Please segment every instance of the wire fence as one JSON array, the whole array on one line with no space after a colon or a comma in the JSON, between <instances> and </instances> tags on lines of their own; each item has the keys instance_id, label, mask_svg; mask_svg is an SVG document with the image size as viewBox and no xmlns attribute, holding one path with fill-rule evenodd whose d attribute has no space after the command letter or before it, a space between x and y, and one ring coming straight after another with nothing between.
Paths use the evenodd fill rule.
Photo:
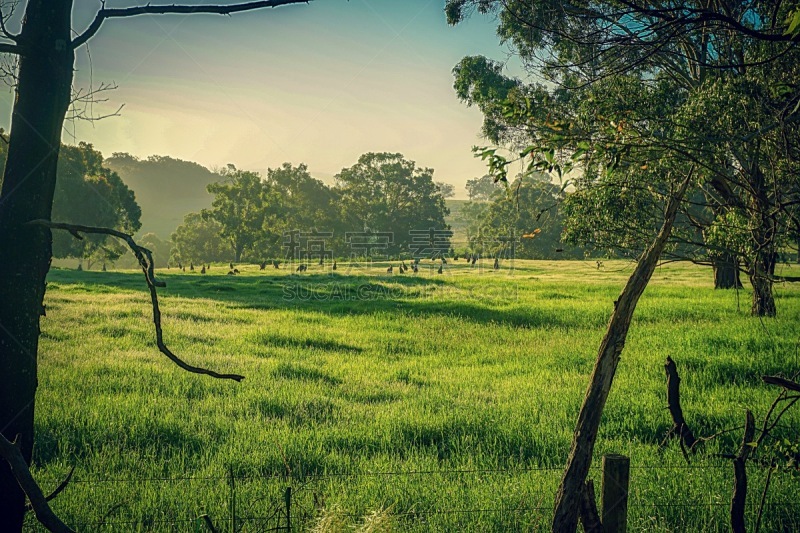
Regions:
<instances>
[{"instance_id":1,"label":"wire fence","mask_svg":"<svg viewBox=\"0 0 800 533\"><path fill-rule=\"evenodd\" d=\"M65 491L52 502L55 511L77 531L192 531L259 532L282 531L350 531L378 523L391 524L392 531L548 531L562 466L503 469L468 468L456 469L393 470L369 472L291 473L286 472L242 473L229 469L226 475L124 478L82 477L78 471ZM733 475L729 460L691 464L631 465L628 493L628 531L727 531ZM767 470L750 464L747 521L755 524L762 508L761 531L800 531L800 480L796 475L776 473L772 477L768 494L764 495ZM43 531L32 515L26 521L26 531ZM603 473L596 466L589 473L598 487ZM45 487L57 485L58 480L41 482Z\"/></svg>"}]
</instances>

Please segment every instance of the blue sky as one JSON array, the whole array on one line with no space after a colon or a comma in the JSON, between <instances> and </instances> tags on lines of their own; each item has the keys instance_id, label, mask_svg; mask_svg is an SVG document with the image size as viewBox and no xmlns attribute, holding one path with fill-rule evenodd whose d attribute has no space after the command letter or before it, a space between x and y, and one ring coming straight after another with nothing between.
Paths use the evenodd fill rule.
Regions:
<instances>
[{"instance_id":1,"label":"blue sky","mask_svg":"<svg viewBox=\"0 0 800 533\"><path fill-rule=\"evenodd\" d=\"M326 180L368 151L400 152L420 166L435 168L435 179L454 184L462 197L464 181L484 173L484 164L472 156L471 147L480 143L481 112L459 103L452 88L452 68L464 55L481 54L503 61L508 53L498 43L492 19L477 15L457 27L446 26L442 0L315 0L310 3L235 15L145 16L107 21L86 49L78 54L76 88L114 82L119 88L104 95L109 101L94 105L94 113L102 115L125 103L121 116L90 123L77 121L66 124L64 142L90 141L106 155L122 150L141 157L153 154L168 155L214 167L229 163L261 173L286 161L307 164L314 175ZM78 32L87 25L100 3L96 0L78 0L73 23ZM6 93L0 111L0 120L8 127L11 94ZM108 0L107 7L131 6L137 2Z\"/></svg>"}]
</instances>

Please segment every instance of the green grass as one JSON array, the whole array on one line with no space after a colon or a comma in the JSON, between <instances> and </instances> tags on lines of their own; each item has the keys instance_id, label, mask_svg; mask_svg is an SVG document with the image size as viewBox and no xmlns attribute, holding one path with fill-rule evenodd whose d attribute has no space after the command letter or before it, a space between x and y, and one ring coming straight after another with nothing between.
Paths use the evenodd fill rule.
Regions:
<instances>
[{"instance_id":1,"label":"green grass","mask_svg":"<svg viewBox=\"0 0 800 533\"><path fill-rule=\"evenodd\" d=\"M633 265L609 260L601 272L590 262L519 261L499 272L452 263L442 276L425 264L418 276L385 274L385 264L326 272L315 266L304 276L244 266L242 276L224 276L227 268L215 265L209 274L158 271L168 286L160 291L166 345L190 363L248 376L241 384L189 374L174 366L155 349L150 304L140 273L51 271L46 297L47 317L43 319L36 417L35 473L48 491L73 464L76 479L53 504L65 521L83 530L96 530L100 521L117 531L194 531L196 517L205 513L222 526L230 514L230 473L237 477L235 495L239 531L266 531L277 522L246 519L272 515L288 482L295 488L295 524L309 529L317 519L344 528L390 525L399 531L495 531L548 529L553 500L579 408L612 305ZM761 384L760 375L800 370L797 352L800 290L792 285L776 286L779 318L760 321L749 316L749 292L713 291L710 270L683 264L660 266L638 307L598 437L595 465L605 452L629 454L632 462L629 526L634 531L725 531L733 470L726 460L698 457L688 468L675 442L662 451L657 447L671 423L665 407L664 358L673 356L681 373L683 408L696 434L707 435L743 424L745 407L763 417L776 391ZM800 481L780 472L773 477L763 531L793 530L800 526L796 510ZM712 441L704 449L706 454L735 451L741 436L737 430ZM764 481L764 472L751 469L750 521ZM800 422L799 409L785 417L783 432L796 438Z\"/></svg>"}]
</instances>

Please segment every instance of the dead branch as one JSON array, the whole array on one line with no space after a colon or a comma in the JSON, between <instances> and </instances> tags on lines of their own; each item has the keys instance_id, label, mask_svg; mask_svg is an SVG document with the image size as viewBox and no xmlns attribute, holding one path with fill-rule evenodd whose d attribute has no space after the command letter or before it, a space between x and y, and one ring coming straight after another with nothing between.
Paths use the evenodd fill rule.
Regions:
<instances>
[{"instance_id":1,"label":"dead branch","mask_svg":"<svg viewBox=\"0 0 800 533\"><path fill-rule=\"evenodd\" d=\"M691 430L686 423L680 403L679 387L680 383L680 379L675 362L668 356L664 365L667 378L667 396L668 408L673 421L673 425L665 438L665 442L672 435L677 435L681 440L682 449L686 457L686 449L690 450L694 453L694 446L698 442Z\"/></svg>"},{"instance_id":2,"label":"dead branch","mask_svg":"<svg viewBox=\"0 0 800 533\"><path fill-rule=\"evenodd\" d=\"M136 257L142 269L150 293L153 312L153 318L156 334L156 339L159 350L179 367L189 372L206 375L220 379L231 379L238 382L244 379L244 376L236 374L221 374L214 371L188 364L178 357L167 348L163 341L163 334L161 324L161 318L156 287L165 287L166 283L155 280L154 271L154 264L151 251L138 245L130 235L113 229L55 222L39 219L28 222L28 224L44 226L53 229L61 229L69 232L78 239L82 239L80 233L95 234L103 234L113 236L126 242Z\"/></svg>"},{"instance_id":3,"label":"dead branch","mask_svg":"<svg viewBox=\"0 0 800 533\"><path fill-rule=\"evenodd\" d=\"M225 5L149 5L124 8L108 8L102 7L97 13L94 19L87 29L72 41L72 48L78 48L96 34L105 20L111 18L120 18L148 14L210 14L229 15L240 12L264 8L273 8L285 5L301 3L308 3L312 0L261 0Z\"/></svg>"},{"instance_id":4,"label":"dead branch","mask_svg":"<svg viewBox=\"0 0 800 533\"><path fill-rule=\"evenodd\" d=\"M110 99L99 96L104 93L116 90L118 86L112 83L101 83L98 87L94 88L86 89L81 88L74 91L71 97L71 107L69 117L72 120L80 120L92 122L119 115L125 104L120 104L115 111L101 115L94 115L93 110L94 104L99 104L107 102Z\"/></svg>"},{"instance_id":5,"label":"dead branch","mask_svg":"<svg viewBox=\"0 0 800 533\"><path fill-rule=\"evenodd\" d=\"M73 465L65 478L49 495L45 497L45 500L49 502L57 496L66 488L70 481L73 475L75 468ZM26 503L26 511L30 511L34 509L33 508L30 502Z\"/></svg>"},{"instance_id":6,"label":"dead branch","mask_svg":"<svg viewBox=\"0 0 800 533\"><path fill-rule=\"evenodd\" d=\"M800 383L778 376L762 376L762 381L768 384L775 385L782 387L785 389L797 392L800 392Z\"/></svg>"},{"instance_id":7,"label":"dead branch","mask_svg":"<svg viewBox=\"0 0 800 533\"><path fill-rule=\"evenodd\" d=\"M0 433L0 455L9 463L11 470L20 486L28 498L31 506L39 522L52 532L57 533L75 533L73 529L64 524L51 509L41 489L34 479L18 445L19 435L11 443Z\"/></svg>"},{"instance_id":8,"label":"dead branch","mask_svg":"<svg viewBox=\"0 0 800 533\"><path fill-rule=\"evenodd\" d=\"M746 461L752 449L751 443L753 439L755 427L755 423L753 415L751 411L747 409L746 416L745 429L741 446L737 455L733 460L734 470L734 489L731 500L730 512L731 528L734 533L745 533L745 509L747 490Z\"/></svg>"},{"instance_id":9,"label":"dead branch","mask_svg":"<svg viewBox=\"0 0 800 533\"><path fill-rule=\"evenodd\" d=\"M583 526L585 533L603 533L604 529L602 524L596 504L596 499L593 482L592 480L587 480L582 493L580 504L580 520Z\"/></svg>"}]
</instances>

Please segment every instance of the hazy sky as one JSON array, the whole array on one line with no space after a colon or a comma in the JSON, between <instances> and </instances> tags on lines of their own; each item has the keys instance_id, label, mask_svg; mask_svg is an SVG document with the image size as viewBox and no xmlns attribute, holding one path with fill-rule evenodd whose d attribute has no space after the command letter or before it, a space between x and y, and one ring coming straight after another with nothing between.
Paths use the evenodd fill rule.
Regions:
<instances>
[{"instance_id":1,"label":"hazy sky","mask_svg":"<svg viewBox=\"0 0 800 533\"><path fill-rule=\"evenodd\" d=\"M458 102L453 89L452 67L465 55L482 54L503 61L507 55L495 36L493 19L477 16L456 27L447 26L443 10L444 0L317 0L303 4L234 15L148 16L109 20L78 56L76 88L114 82L119 88L105 94L108 102L94 105L95 115L108 113L125 104L120 116L93 123L75 121L66 123L64 142L89 141L107 156L119 151L143 157L153 154L168 155L213 167L228 164L262 173L285 162L306 163L314 176L327 180L367 151L401 152L420 166L435 168L434 179L454 184L461 198L465 180L485 173L484 164L472 156L471 147L480 143L481 112ZM99 0L77 0L74 27L81 32L99 6ZM1 125L9 127L11 94L6 90L0 110ZM144 2L107 0L107 7L120 7ZM185 3L220 3L191 0Z\"/></svg>"}]
</instances>

